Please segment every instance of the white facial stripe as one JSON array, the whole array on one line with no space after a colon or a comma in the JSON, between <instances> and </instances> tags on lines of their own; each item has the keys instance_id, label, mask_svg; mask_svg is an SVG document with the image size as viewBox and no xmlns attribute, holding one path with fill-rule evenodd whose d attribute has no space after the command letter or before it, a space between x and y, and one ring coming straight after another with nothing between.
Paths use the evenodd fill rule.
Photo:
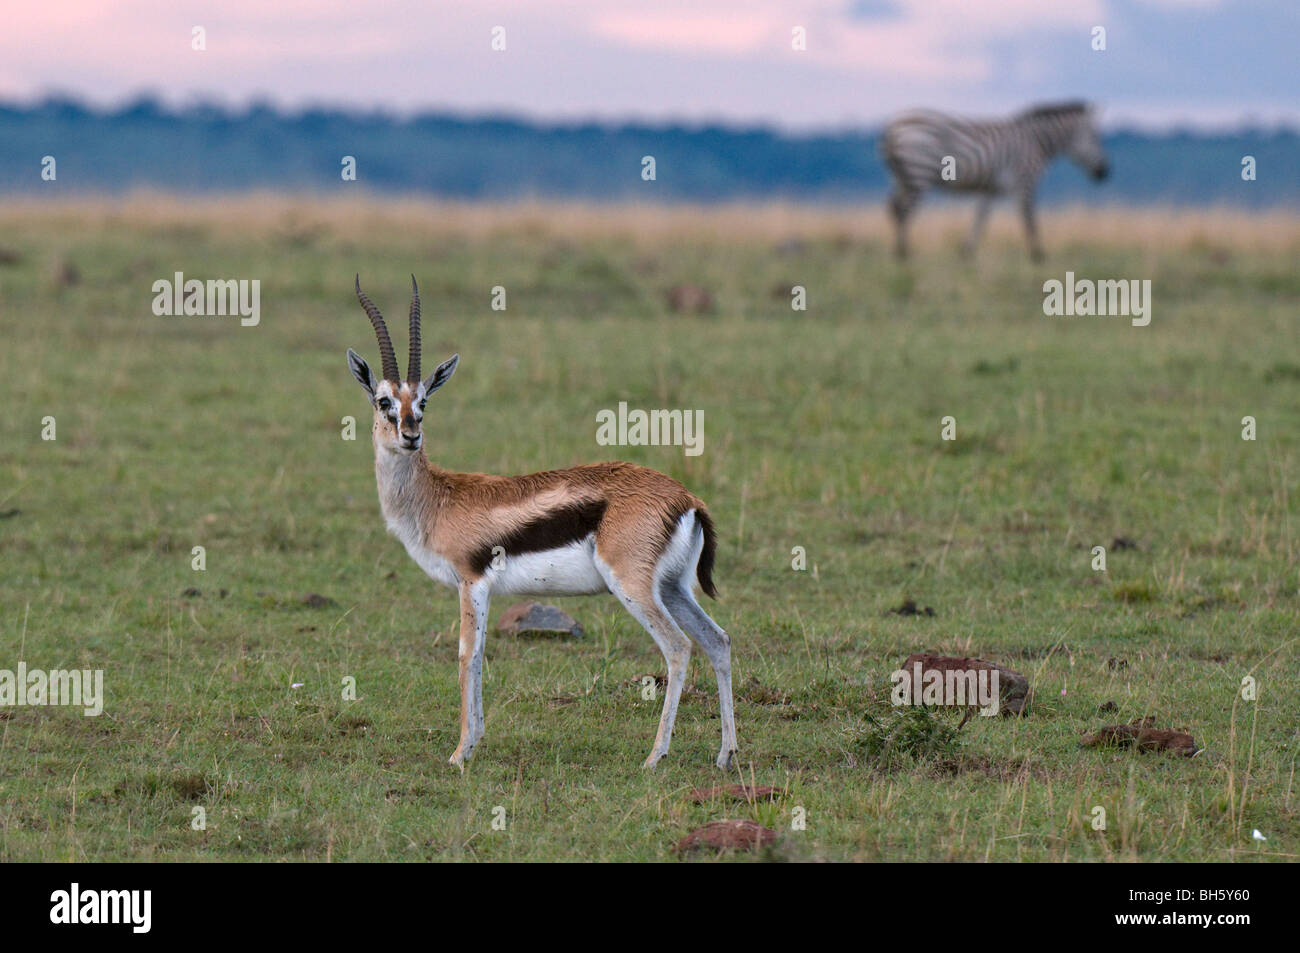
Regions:
<instances>
[{"instance_id":1,"label":"white facial stripe","mask_svg":"<svg viewBox=\"0 0 1300 953\"><path fill-rule=\"evenodd\" d=\"M390 424L396 419L400 409L400 402L397 395L397 390L391 382L384 380L378 384L375 393L375 404L381 415L385 417ZM391 404L385 409L380 402L387 399Z\"/></svg>"}]
</instances>

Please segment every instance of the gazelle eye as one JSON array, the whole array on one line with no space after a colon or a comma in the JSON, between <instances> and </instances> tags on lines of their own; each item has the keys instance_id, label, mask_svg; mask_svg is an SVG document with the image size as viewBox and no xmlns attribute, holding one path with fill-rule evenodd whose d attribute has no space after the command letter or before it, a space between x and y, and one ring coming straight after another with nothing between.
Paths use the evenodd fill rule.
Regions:
<instances>
[{"instance_id":1,"label":"gazelle eye","mask_svg":"<svg viewBox=\"0 0 1300 953\"><path fill-rule=\"evenodd\" d=\"M387 398L381 398L377 405L380 410L386 412L391 408L391 401Z\"/></svg>"},{"instance_id":2,"label":"gazelle eye","mask_svg":"<svg viewBox=\"0 0 1300 953\"><path fill-rule=\"evenodd\" d=\"M427 400L428 399L422 399L419 403L418 407L422 414L424 412Z\"/></svg>"}]
</instances>

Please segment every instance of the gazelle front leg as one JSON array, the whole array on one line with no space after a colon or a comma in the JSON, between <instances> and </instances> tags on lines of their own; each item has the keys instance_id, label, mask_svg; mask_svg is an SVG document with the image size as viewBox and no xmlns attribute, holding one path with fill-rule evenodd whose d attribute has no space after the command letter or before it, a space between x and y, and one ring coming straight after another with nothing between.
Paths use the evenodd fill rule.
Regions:
<instances>
[{"instance_id":1,"label":"gazelle front leg","mask_svg":"<svg viewBox=\"0 0 1300 953\"><path fill-rule=\"evenodd\" d=\"M482 695L482 665L490 595L486 580L479 580L475 582L462 581L459 588L461 616L458 658L459 662L459 683L461 695L461 723L460 742L448 761L464 770L464 762L471 757L474 749L484 732L484 719Z\"/></svg>"}]
</instances>

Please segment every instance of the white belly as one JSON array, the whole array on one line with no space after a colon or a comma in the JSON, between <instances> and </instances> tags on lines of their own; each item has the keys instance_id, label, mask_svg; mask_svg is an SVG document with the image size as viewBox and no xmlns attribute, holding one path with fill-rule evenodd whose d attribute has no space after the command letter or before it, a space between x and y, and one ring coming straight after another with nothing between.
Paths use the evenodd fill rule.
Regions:
<instances>
[{"instance_id":1,"label":"white belly","mask_svg":"<svg viewBox=\"0 0 1300 953\"><path fill-rule=\"evenodd\" d=\"M485 574L493 593L528 595L557 595L564 596L597 594L609 591L595 563L594 535L561 548L521 554L515 556L505 555L498 558L496 567L490 564Z\"/></svg>"}]
</instances>

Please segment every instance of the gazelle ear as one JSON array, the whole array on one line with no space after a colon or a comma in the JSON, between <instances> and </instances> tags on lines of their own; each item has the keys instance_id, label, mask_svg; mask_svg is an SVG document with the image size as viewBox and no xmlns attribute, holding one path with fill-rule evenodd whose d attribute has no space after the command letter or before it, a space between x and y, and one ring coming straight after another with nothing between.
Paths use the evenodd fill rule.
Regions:
<instances>
[{"instance_id":1,"label":"gazelle ear","mask_svg":"<svg viewBox=\"0 0 1300 953\"><path fill-rule=\"evenodd\" d=\"M353 375L373 400L378 383L366 361L353 350L349 348L347 353L349 368Z\"/></svg>"},{"instance_id":2,"label":"gazelle ear","mask_svg":"<svg viewBox=\"0 0 1300 953\"><path fill-rule=\"evenodd\" d=\"M455 371L460 356L456 354L438 366L435 370L422 384L424 398L428 397L447 382Z\"/></svg>"}]
</instances>

